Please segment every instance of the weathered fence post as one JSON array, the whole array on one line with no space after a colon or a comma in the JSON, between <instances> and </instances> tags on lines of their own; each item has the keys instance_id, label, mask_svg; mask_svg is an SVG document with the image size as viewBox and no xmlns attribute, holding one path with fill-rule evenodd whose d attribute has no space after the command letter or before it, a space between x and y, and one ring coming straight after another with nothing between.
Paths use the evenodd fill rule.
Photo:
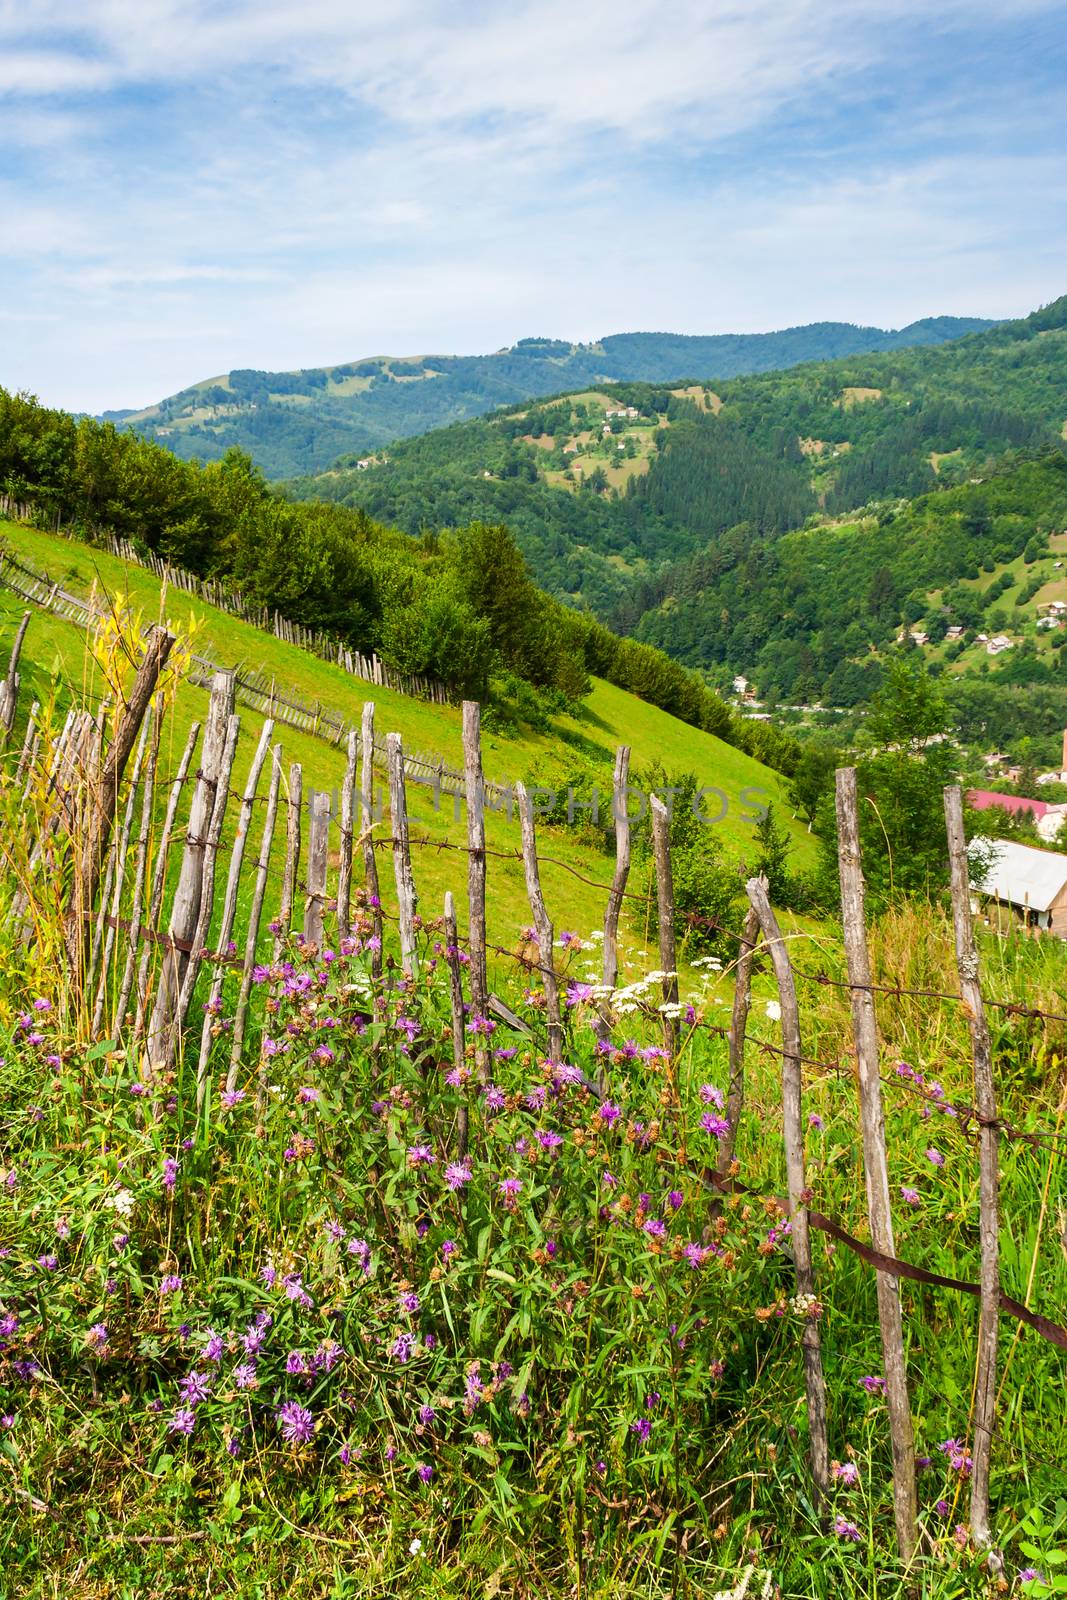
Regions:
<instances>
[{"instance_id":1,"label":"weathered fence post","mask_svg":"<svg viewBox=\"0 0 1067 1600\"><path fill-rule=\"evenodd\" d=\"M755 905L750 905L744 920L735 972L735 982L728 1042L729 1083L725 1111L728 1130L720 1143L716 1170L720 1176L727 1176L733 1161L738 1127L744 1103L744 1051L751 997L751 976L760 927L760 915Z\"/></svg>"},{"instance_id":2,"label":"weathered fence post","mask_svg":"<svg viewBox=\"0 0 1067 1600\"><path fill-rule=\"evenodd\" d=\"M523 860L527 892L538 942L540 973L545 996L548 1037L548 1059L555 1064L562 1060L563 1042L563 1026L560 1005L559 987L555 971L553 946L554 930L545 903L541 886L537 856L534 814L524 783L516 782L515 791L519 809Z\"/></svg>"},{"instance_id":3,"label":"weathered fence post","mask_svg":"<svg viewBox=\"0 0 1067 1600\"><path fill-rule=\"evenodd\" d=\"M146 767L143 787L139 830L135 848L134 882L131 899L129 927L124 968L113 1015L113 1031L119 1033L123 1026L137 964L142 926L141 922L147 873L149 840L152 822L155 791L155 784L162 731L162 716L156 715L153 727L153 738Z\"/></svg>"},{"instance_id":4,"label":"weathered fence post","mask_svg":"<svg viewBox=\"0 0 1067 1600\"><path fill-rule=\"evenodd\" d=\"M339 940L347 939L350 931L350 918L355 799L359 750L359 733L353 729L347 734L347 756L340 803L340 844L337 901L337 923Z\"/></svg>"},{"instance_id":5,"label":"weathered fence post","mask_svg":"<svg viewBox=\"0 0 1067 1600\"><path fill-rule=\"evenodd\" d=\"M616 845L616 865L605 913L602 976L603 988L612 990L616 987L618 974L618 931L621 911L631 861L631 830L627 807L630 747L620 745L616 752L613 780L613 815ZM600 1039L606 1039L610 1032L610 1016L609 1001L606 996L600 1001L597 1034ZM607 1085L606 1069L603 1065L598 1069L599 1089L605 1093Z\"/></svg>"},{"instance_id":6,"label":"weathered fence post","mask_svg":"<svg viewBox=\"0 0 1067 1600\"><path fill-rule=\"evenodd\" d=\"M200 915L207 848L207 837L218 791L234 703L234 673L220 672L214 674L202 749L201 763L191 803L185 848L168 928L169 943L160 971L154 1006L147 1032L145 1065L149 1075L170 1065L177 1036L172 1025L188 962L188 953Z\"/></svg>"},{"instance_id":7,"label":"weathered fence post","mask_svg":"<svg viewBox=\"0 0 1067 1600\"><path fill-rule=\"evenodd\" d=\"M110 962L117 938L125 878L125 867L147 737L151 719L150 707L143 721L137 747L122 826L113 851L112 874L112 890L108 915L108 894L102 895L99 913L103 932L103 944L100 956L100 968L91 1026L91 1037L98 1037L105 1010ZM95 941L85 982L86 998L96 975L95 962Z\"/></svg>"},{"instance_id":8,"label":"weathered fence post","mask_svg":"<svg viewBox=\"0 0 1067 1600\"><path fill-rule=\"evenodd\" d=\"M865 920L865 895L859 833L856 769L847 767L836 773L836 800L842 916L851 999L868 1210L873 1248L884 1255L895 1256L879 1067L879 1048ZM909 1564L916 1550L916 1495L913 1430L907 1386L900 1293L897 1280L887 1272L875 1272L893 1460L895 1525L901 1558Z\"/></svg>"},{"instance_id":9,"label":"weathered fence post","mask_svg":"<svg viewBox=\"0 0 1067 1600\"><path fill-rule=\"evenodd\" d=\"M29 710L23 743L15 775L15 783L20 782L25 778L35 759L40 740L40 732L38 726L38 718L40 714L40 702L34 699ZM26 798L24 790L22 800Z\"/></svg>"},{"instance_id":10,"label":"weathered fence post","mask_svg":"<svg viewBox=\"0 0 1067 1600\"><path fill-rule=\"evenodd\" d=\"M178 1047L198 976L204 958L214 904L215 885L221 840L229 794L229 786L240 728L240 718L234 714L229 720L226 740L215 799L207 835L200 908L189 951L172 1025L175 1051Z\"/></svg>"},{"instance_id":11,"label":"weathered fence post","mask_svg":"<svg viewBox=\"0 0 1067 1600\"><path fill-rule=\"evenodd\" d=\"M298 763L291 763L289 773L287 800L287 821L286 850L276 928L273 944L273 962L278 962L290 932L301 848L302 810L302 766Z\"/></svg>"},{"instance_id":12,"label":"weathered fence post","mask_svg":"<svg viewBox=\"0 0 1067 1600\"><path fill-rule=\"evenodd\" d=\"M469 934L471 1007L473 1017L486 1017L488 1008L488 992L485 897L486 889L486 871L484 803L484 783L480 739L480 705L476 702L464 701L462 705L465 791L467 807ZM488 1079L488 1055L482 1033L475 1034L477 1068L483 1080Z\"/></svg>"},{"instance_id":13,"label":"weathered fence post","mask_svg":"<svg viewBox=\"0 0 1067 1600\"><path fill-rule=\"evenodd\" d=\"M962 794L956 785L943 789L949 853L953 923L959 983L971 1037L974 1068L975 1108L979 1119L980 1281L980 1308L971 1493L971 1530L977 1544L988 1545L991 1539L989 1512L989 1468L994 1425L1000 1285L999 1272L999 1143L991 1040L979 979L979 958L974 937L970 899L970 871L964 832Z\"/></svg>"},{"instance_id":14,"label":"weathered fence post","mask_svg":"<svg viewBox=\"0 0 1067 1600\"><path fill-rule=\"evenodd\" d=\"M765 938L775 972L781 1006L783 1126L792 1243L798 1297L815 1297L806 1193L802 1107L802 1052L799 1012L794 979L786 945L769 900L765 879L753 878L746 883L746 891ZM818 1322L814 1315L806 1311L802 1339L809 1424L811 1469L818 1502L823 1500L829 1489L829 1460L826 1398Z\"/></svg>"},{"instance_id":15,"label":"weathered fence post","mask_svg":"<svg viewBox=\"0 0 1067 1600\"><path fill-rule=\"evenodd\" d=\"M191 726L177 773L171 785L163 826L153 868L147 922L148 928L154 930L159 920L165 888L166 872L171 837L182 791L185 785L200 732L200 724L195 722ZM137 980L137 1004L134 1028L134 1038L139 1041L143 1034L148 991L148 978L153 946L150 941L146 941L139 964Z\"/></svg>"},{"instance_id":16,"label":"weathered fence post","mask_svg":"<svg viewBox=\"0 0 1067 1600\"><path fill-rule=\"evenodd\" d=\"M373 835L374 817L374 777L373 773L375 702L366 702L363 707L361 727L362 753L360 779L360 796L361 834L364 841L363 851L366 889L371 903L376 943L371 950L371 974L374 979L380 977L382 969L382 952L383 922L381 912L379 880Z\"/></svg>"},{"instance_id":17,"label":"weathered fence post","mask_svg":"<svg viewBox=\"0 0 1067 1600\"><path fill-rule=\"evenodd\" d=\"M328 861L329 828L331 816L331 801L328 793L316 792L310 796L306 894L303 922L303 939L306 944L321 947L323 941Z\"/></svg>"},{"instance_id":18,"label":"weathered fence post","mask_svg":"<svg viewBox=\"0 0 1067 1600\"><path fill-rule=\"evenodd\" d=\"M6 676L0 683L0 749L4 748L13 730L17 706L20 677L18 670L19 660L24 638L32 613L27 610L23 615L15 636Z\"/></svg>"},{"instance_id":19,"label":"weathered fence post","mask_svg":"<svg viewBox=\"0 0 1067 1600\"><path fill-rule=\"evenodd\" d=\"M674 917L674 896L669 834L670 824L667 808L656 794L650 797L652 842L657 883L657 911L660 964L663 974L662 983L663 1005L668 1008L662 1013L665 1044L672 1061L677 1051L679 1033L677 1011L679 995Z\"/></svg>"},{"instance_id":20,"label":"weathered fence post","mask_svg":"<svg viewBox=\"0 0 1067 1600\"><path fill-rule=\"evenodd\" d=\"M398 902L400 944L403 969L408 978L413 976L417 965L415 927L417 899L411 862L402 740L398 733L391 732L386 737L394 870Z\"/></svg>"},{"instance_id":21,"label":"weathered fence post","mask_svg":"<svg viewBox=\"0 0 1067 1600\"><path fill-rule=\"evenodd\" d=\"M450 982L452 1051L455 1071L461 1073L465 1065L465 1038L462 969L459 951L457 922L453 895L449 890L444 897L444 926L445 950ZM465 1087L461 1084L462 1099L458 1115L457 1140L457 1158L462 1160L467 1151L469 1132L469 1115Z\"/></svg>"},{"instance_id":22,"label":"weathered fence post","mask_svg":"<svg viewBox=\"0 0 1067 1600\"><path fill-rule=\"evenodd\" d=\"M281 781L281 744L271 751L271 777L246 939L241 984L235 1010L226 1088L231 1093L234 1089L245 1035L260 924L268 877Z\"/></svg>"},{"instance_id":23,"label":"weathered fence post","mask_svg":"<svg viewBox=\"0 0 1067 1600\"><path fill-rule=\"evenodd\" d=\"M197 1070L197 1107L201 1107L205 1098L211 1042L214 1035L214 1019L222 994L225 968L224 964L236 914L242 867L259 782L274 726L269 718L263 725L259 742L251 764L242 797L228 871L221 920L217 938L216 962L203 1019Z\"/></svg>"},{"instance_id":24,"label":"weathered fence post","mask_svg":"<svg viewBox=\"0 0 1067 1600\"><path fill-rule=\"evenodd\" d=\"M104 764L97 794L89 816L84 843L79 852L70 898L71 925L68 948L76 983L80 979L86 950L85 915L92 910L117 807L122 778L160 675L174 645L174 636L160 627L149 631L145 650Z\"/></svg>"}]
</instances>

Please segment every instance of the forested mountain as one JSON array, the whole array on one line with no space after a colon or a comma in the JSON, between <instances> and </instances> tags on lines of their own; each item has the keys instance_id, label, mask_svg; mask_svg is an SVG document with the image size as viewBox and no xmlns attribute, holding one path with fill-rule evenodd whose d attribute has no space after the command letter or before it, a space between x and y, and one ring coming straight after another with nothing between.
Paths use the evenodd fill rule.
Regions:
<instances>
[{"instance_id":1,"label":"forested mountain","mask_svg":"<svg viewBox=\"0 0 1067 1600\"><path fill-rule=\"evenodd\" d=\"M1049 537L1067 526L1063 457L1067 394L1067 301L1066 297L1032 316L935 348L876 353L709 385L616 384L548 400L399 443L369 469L340 462L332 472L291 484L288 493L351 503L413 534L479 518L507 522L546 589L725 682L738 670L755 677L759 687L789 699L824 697L849 705L864 699L877 675L879 650L924 617L933 631L1004 626L999 595L1025 608L1031 635L1036 625L1034 573L1058 574ZM991 601L968 594L985 571L1001 586ZM1052 651L1054 630L1030 640L1038 656Z\"/></svg>"},{"instance_id":2,"label":"forested mountain","mask_svg":"<svg viewBox=\"0 0 1067 1600\"><path fill-rule=\"evenodd\" d=\"M455 698L472 697L487 702L490 718L545 727L549 713L582 700L593 674L785 771L796 752L795 741L773 729L739 721L703 680L646 643L617 637L593 617L584 616L538 589L508 529L476 521L417 541L376 522L361 510L319 503L290 504L273 492L251 460L236 449L209 465L183 462L163 447L106 423L75 418L0 389L0 492L30 507L45 527L62 524L91 542L100 531L118 534L180 566L241 591L246 598L313 629L324 629L365 654L375 653L400 672L435 677Z\"/></svg>"},{"instance_id":3,"label":"forested mountain","mask_svg":"<svg viewBox=\"0 0 1067 1600\"><path fill-rule=\"evenodd\" d=\"M199 383L144 410L107 413L105 417L163 441L180 456L218 459L233 445L246 450L270 478L320 470L346 451L365 455L391 442L529 398L610 380L678 381L689 376L714 380L866 351L936 344L990 325L980 318L935 317L892 331L843 323L820 323L763 334L689 336L666 333L619 334L586 345L532 337L485 356L376 357L335 366L291 372L237 370Z\"/></svg>"}]
</instances>

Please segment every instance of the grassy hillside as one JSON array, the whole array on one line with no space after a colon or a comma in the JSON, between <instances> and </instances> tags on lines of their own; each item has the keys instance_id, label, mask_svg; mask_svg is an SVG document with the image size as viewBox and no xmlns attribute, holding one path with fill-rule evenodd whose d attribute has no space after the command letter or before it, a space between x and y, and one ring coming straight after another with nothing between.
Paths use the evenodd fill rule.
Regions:
<instances>
[{"instance_id":1,"label":"grassy hillside","mask_svg":"<svg viewBox=\"0 0 1067 1600\"><path fill-rule=\"evenodd\" d=\"M196 651L226 665L246 665L277 680L280 692L358 721L364 699L375 699L379 734L400 731L407 751L440 757L451 767L462 767L460 709L432 705L361 683L338 668L173 589L163 599L156 577L96 549L21 525L1 523L0 536L12 550L75 594L87 594L92 586L153 620L163 617L193 641ZM622 741L631 745L634 772L660 761L670 775L687 771L729 796L729 811L717 828L732 859L752 856L752 807L742 808L742 790L755 788L788 824L798 866L813 859L812 842L800 824L790 821L781 776L729 745L599 680L577 716L558 716L546 732L486 732L483 743L486 777L504 785L519 780L564 792L573 783L578 801L589 801L595 783L608 810L614 749ZM580 826L545 828L545 891L558 926L590 931L601 922L611 864L594 829ZM53 678L64 701L76 690L93 691L85 635L72 624L35 609L26 647L23 698L46 697ZM489 872L489 917L501 943L510 941L528 918L521 862L493 860ZM306 786L329 790L340 784L345 760L341 751L294 729L278 726L286 759L303 763ZM418 886L427 915L437 915L445 889L463 882L462 862L448 853L424 849L417 858ZM431 790L412 787L410 803L416 833L439 842L465 842L465 823L455 819L449 796L435 815ZM167 736L172 764L176 763L190 722L205 713L206 692L184 683ZM236 780L242 783L263 720L257 713L239 706L243 726ZM490 847L508 852L518 847L518 822L490 811L488 823ZM0 585L0 662L23 607L17 596ZM635 876L633 889L652 887Z\"/></svg>"},{"instance_id":2,"label":"grassy hillside","mask_svg":"<svg viewBox=\"0 0 1067 1600\"><path fill-rule=\"evenodd\" d=\"M586 345L551 339L524 339L514 346L485 356L374 357L330 367L286 372L239 370L201 381L175 395L140 410L108 413L108 417L168 443L179 455L215 459L235 445L249 452L267 474L277 477L318 470L348 450L368 455L384 443L484 413L501 405L590 383L627 379L660 382L689 377L726 378L740 373L768 371L815 359L940 342L988 325L980 319L937 317L895 331L824 322L770 333L697 337L659 333L617 334Z\"/></svg>"}]
</instances>

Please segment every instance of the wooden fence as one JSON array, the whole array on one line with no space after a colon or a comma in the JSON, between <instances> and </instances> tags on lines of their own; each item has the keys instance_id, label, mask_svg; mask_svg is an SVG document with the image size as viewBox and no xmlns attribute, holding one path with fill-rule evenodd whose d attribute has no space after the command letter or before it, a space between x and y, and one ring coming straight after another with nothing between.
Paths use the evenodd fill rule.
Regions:
<instances>
[{"instance_id":1,"label":"wooden fence","mask_svg":"<svg viewBox=\"0 0 1067 1600\"><path fill-rule=\"evenodd\" d=\"M146 1086L175 1068L191 1074L205 1115L222 1068L229 1087L259 1059L265 1019L251 1004L255 966L279 958L292 936L315 948L348 937L357 923L378 975L384 926L375 845L391 856L397 908L395 945L403 971L414 976L423 957L419 898L407 808L408 762L398 733L384 739L390 798L388 825L374 838L373 763L378 750L373 702L346 738L346 764L337 818L324 795L304 797L300 765L285 770L272 719L265 721L242 793L230 789L240 730L234 672L214 671L204 728L194 726L174 777L164 781L158 770L162 728L148 710L174 641L164 630L152 628L122 707L73 710L58 734L41 727L33 705L18 753L8 749L1 780L16 797L26 829L7 916L29 953L46 927L65 926L67 1020L83 1037L132 1044ZM879 1042L867 937L855 770L837 773L839 862L869 1232L862 1240L812 1208L805 1170L802 1071L805 1061L794 965L761 878L746 883L749 911L739 943L731 1024L724 1030L729 1052L728 1134L715 1169L694 1175L711 1194L748 1192L737 1176L732 1140L744 1108L746 1032L753 956L762 947L773 966L782 1014L781 1062L784 1152L797 1302L806 1307L803 1349L813 1499L825 1509L830 1482L827 1407L811 1229L821 1230L852 1250L875 1271L893 1466L896 1532L906 1562L916 1550L915 1462L905 1354L901 1277L974 1295L980 1306L970 1521L976 1541L989 1544L989 1462L993 1436L998 1318L1007 1313L1067 1350L1067 1329L1011 1299L1001 1287L998 1258L998 1146L1018 1133L997 1117L988 1030L973 934L959 788L944 791L959 989L936 998L964 1005L974 1049L974 1105L952 1107L963 1126L977 1128L980 1148L980 1284L941 1277L896 1256L883 1116ZM526 1031L542 1030L547 1060L561 1062L567 1037L551 917L544 900L533 807L517 785L522 860L536 943L520 956L489 941L486 919L486 877L494 852L485 841L479 707L467 702L464 712L466 843L449 845L465 862L468 960L461 965L453 894L430 917L443 916L452 1007L452 1047L457 1067L465 1060L464 983L474 1015L498 1014ZM662 997L655 1008L668 1054L667 1092L677 1094L673 1059L678 1045L677 927L665 806L652 797ZM613 1025L620 910L629 897L630 827L624 816L629 751L622 748L615 765L617 848L615 878L605 889L599 1028L605 1037ZM490 988L489 953L515 961L544 992L535 1023L518 1019ZM0 688L0 744L14 727L21 633ZM237 984L232 1033L218 1035L214 1019L227 972ZM279 904L265 928L267 889L280 865ZM607 1078L585 1084L591 1094L607 1094ZM489 1055L481 1052L475 1066L487 1078Z\"/></svg>"},{"instance_id":2,"label":"wooden fence","mask_svg":"<svg viewBox=\"0 0 1067 1600\"><path fill-rule=\"evenodd\" d=\"M278 722L335 747L344 747L356 727L335 711L318 704L310 705L280 691L275 679L248 669L228 669L208 656L192 654L188 680L206 689L218 671L233 670L236 701ZM88 600L67 591L47 575L7 552L0 551L0 583L26 602L49 611L89 632L113 614L111 605L92 593ZM465 773L450 766L435 753L417 752L405 757L409 776L459 801L465 794ZM515 801L513 787L487 782L484 788L491 804L510 813ZM384 766L386 752L384 740L375 747ZM380 675L367 681L385 682Z\"/></svg>"},{"instance_id":3,"label":"wooden fence","mask_svg":"<svg viewBox=\"0 0 1067 1600\"><path fill-rule=\"evenodd\" d=\"M398 673L374 654L366 655L352 649L338 638L323 631L309 629L267 607L253 603L235 589L228 588L215 579L204 579L165 561L151 551L140 550L128 540L107 532L96 532L92 542L122 560L146 568L171 588L191 595L279 639L332 663L364 682L437 704L449 704L450 698L442 683L423 675ZM0 494L0 515L14 521L35 522L35 507ZM77 538L78 534L61 526L57 518L49 530L64 537Z\"/></svg>"}]
</instances>

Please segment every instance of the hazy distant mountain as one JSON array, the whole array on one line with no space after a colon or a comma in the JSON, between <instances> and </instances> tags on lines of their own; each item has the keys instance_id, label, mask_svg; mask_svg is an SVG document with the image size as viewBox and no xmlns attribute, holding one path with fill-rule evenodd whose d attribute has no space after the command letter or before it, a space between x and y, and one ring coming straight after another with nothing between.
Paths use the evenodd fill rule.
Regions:
<instances>
[{"instance_id":1,"label":"hazy distant mountain","mask_svg":"<svg viewBox=\"0 0 1067 1600\"><path fill-rule=\"evenodd\" d=\"M385 444L531 398L609 381L717 380L869 352L942 343L992 325L982 318L926 318L897 331L827 322L760 334L693 336L665 333L616 334L586 345L545 338L525 338L512 347L481 356L374 357L329 367L281 373L244 369L206 380L141 411L126 409L106 413L106 418L161 440L183 457L217 458L234 444L248 451L271 478L319 471L343 454L370 453Z\"/></svg>"}]
</instances>

